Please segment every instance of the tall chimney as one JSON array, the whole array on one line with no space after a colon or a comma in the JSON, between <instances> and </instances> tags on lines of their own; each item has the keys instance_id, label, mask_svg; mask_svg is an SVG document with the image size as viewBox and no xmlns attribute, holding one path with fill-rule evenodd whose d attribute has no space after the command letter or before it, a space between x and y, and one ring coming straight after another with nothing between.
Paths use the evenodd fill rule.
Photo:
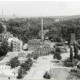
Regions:
<instances>
[{"instance_id":1,"label":"tall chimney","mask_svg":"<svg viewBox=\"0 0 80 80\"><path fill-rule=\"evenodd\" d=\"M2 10L2 22L3 20L3 8Z\"/></svg>"},{"instance_id":2,"label":"tall chimney","mask_svg":"<svg viewBox=\"0 0 80 80\"><path fill-rule=\"evenodd\" d=\"M43 28L43 19L41 19L41 42L45 41L44 40Z\"/></svg>"}]
</instances>

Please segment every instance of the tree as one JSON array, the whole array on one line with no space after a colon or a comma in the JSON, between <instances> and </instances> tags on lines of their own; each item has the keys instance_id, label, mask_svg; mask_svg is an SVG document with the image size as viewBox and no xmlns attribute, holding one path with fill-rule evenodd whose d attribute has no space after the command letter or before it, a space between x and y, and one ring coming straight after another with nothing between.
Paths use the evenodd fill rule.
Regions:
<instances>
[{"instance_id":1,"label":"tree","mask_svg":"<svg viewBox=\"0 0 80 80\"><path fill-rule=\"evenodd\" d=\"M4 29L1 23L0 24L0 32L1 34L4 30Z\"/></svg>"},{"instance_id":2,"label":"tree","mask_svg":"<svg viewBox=\"0 0 80 80\"><path fill-rule=\"evenodd\" d=\"M20 65L20 63L18 59L18 57L14 57L16 58L12 58L8 64L12 67L10 68L12 68L16 67Z\"/></svg>"},{"instance_id":3,"label":"tree","mask_svg":"<svg viewBox=\"0 0 80 80\"><path fill-rule=\"evenodd\" d=\"M23 63L22 62L21 67L25 69L25 71L28 71L30 69L30 65L27 63Z\"/></svg>"},{"instance_id":4,"label":"tree","mask_svg":"<svg viewBox=\"0 0 80 80\"><path fill-rule=\"evenodd\" d=\"M74 43L74 58L77 59L78 57L78 44L76 43Z\"/></svg>"},{"instance_id":5,"label":"tree","mask_svg":"<svg viewBox=\"0 0 80 80\"><path fill-rule=\"evenodd\" d=\"M60 48L56 47L55 52L53 58L56 58L57 60L61 60L62 58L60 53L60 51L61 53Z\"/></svg>"},{"instance_id":6,"label":"tree","mask_svg":"<svg viewBox=\"0 0 80 80\"><path fill-rule=\"evenodd\" d=\"M31 67L33 63L32 59L30 58L28 58L28 59L25 63L29 64L30 66Z\"/></svg>"},{"instance_id":7,"label":"tree","mask_svg":"<svg viewBox=\"0 0 80 80\"><path fill-rule=\"evenodd\" d=\"M55 53L53 58L56 58L57 60L61 60L62 58L60 53L58 52Z\"/></svg>"},{"instance_id":8,"label":"tree","mask_svg":"<svg viewBox=\"0 0 80 80\"><path fill-rule=\"evenodd\" d=\"M19 79L23 78L26 73L25 69L21 67L20 68L18 71L18 75L17 78Z\"/></svg>"},{"instance_id":9,"label":"tree","mask_svg":"<svg viewBox=\"0 0 80 80\"><path fill-rule=\"evenodd\" d=\"M18 71L18 75L17 78L20 79L23 77L22 75L22 71L21 67Z\"/></svg>"},{"instance_id":10,"label":"tree","mask_svg":"<svg viewBox=\"0 0 80 80\"><path fill-rule=\"evenodd\" d=\"M73 57L73 53L71 45L70 48L70 59L72 63Z\"/></svg>"},{"instance_id":11,"label":"tree","mask_svg":"<svg viewBox=\"0 0 80 80\"><path fill-rule=\"evenodd\" d=\"M35 59L37 59L39 55L36 53L33 54L33 59L37 60Z\"/></svg>"},{"instance_id":12,"label":"tree","mask_svg":"<svg viewBox=\"0 0 80 80\"><path fill-rule=\"evenodd\" d=\"M0 56L5 56L9 50L8 42L4 40L0 45Z\"/></svg>"}]
</instances>

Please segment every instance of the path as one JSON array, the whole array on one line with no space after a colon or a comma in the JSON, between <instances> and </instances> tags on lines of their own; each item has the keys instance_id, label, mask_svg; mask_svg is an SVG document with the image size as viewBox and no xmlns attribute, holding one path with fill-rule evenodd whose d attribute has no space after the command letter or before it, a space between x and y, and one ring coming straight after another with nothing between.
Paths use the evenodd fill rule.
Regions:
<instances>
[{"instance_id":1,"label":"path","mask_svg":"<svg viewBox=\"0 0 80 80\"><path fill-rule=\"evenodd\" d=\"M25 75L24 80L29 79L43 79L43 76L46 70L47 71L48 70L49 72L50 66L51 61L50 63L51 59L52 61L52 55L48 55L50 56L46 56L44 57L46 59L43 59L43 56L42 58L41 56L37 61L37 63L34 63L33 66L26 76Z\"/></svg>"},{"instance_id":2,"label":"path","mask_svg":"<svg viewBox=\"0 0 80 80\"><path fill-rule=\"evenodd\" d=\"M43 59L43 56L38 58L38 60L37 60L38 61L33 64L32 68L30 69L30 71L28 71L28 73L26 75L23 80L26 80L26 79L43 79L43 76L46 71L49 71L50 69L54 67L57 66L55 65L56 63L52 62L53 61L53 56L52 55L44 56L45 59ZM63 74L64 73L64 69L63 68L61 69L59 68L59 69L57 69L57 71L55 71L57 76L57 72L59 76L61 73ZM67 53L66 54L62 54L63 57L67 58L70 55ZM64 58L62 58L63 60ZM60 71L60 73L58 73ZM56 69L55 70L56 70ZM63 72L63 73L62 72ZM63 75L64 76L64 75Z\"/></svg>"}]
</instances>

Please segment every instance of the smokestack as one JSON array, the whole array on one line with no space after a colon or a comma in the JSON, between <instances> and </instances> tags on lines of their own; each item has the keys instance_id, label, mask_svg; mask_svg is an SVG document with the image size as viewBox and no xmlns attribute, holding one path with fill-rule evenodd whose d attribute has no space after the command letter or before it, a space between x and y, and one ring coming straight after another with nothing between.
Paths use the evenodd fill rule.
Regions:
<instances>
[{"instance_id":1,"label":"smokestack","mask_svg":"<svg viewBox=\"0 0 80 80\"><path fill-rule=\"evenodd\" d=\"M2 10L2 22L3 20L3 8Z\"/></svg>"},{"instance_id":2,"label":"smokestack","mask_svg":"<svg viewBox=\"0 0 80 80\"><path fill-rule=\"evenodd\" d=\"M41 19L41 40L43 43L44 39L43 28L43 19Z\"/></svg>"}]
</instances>

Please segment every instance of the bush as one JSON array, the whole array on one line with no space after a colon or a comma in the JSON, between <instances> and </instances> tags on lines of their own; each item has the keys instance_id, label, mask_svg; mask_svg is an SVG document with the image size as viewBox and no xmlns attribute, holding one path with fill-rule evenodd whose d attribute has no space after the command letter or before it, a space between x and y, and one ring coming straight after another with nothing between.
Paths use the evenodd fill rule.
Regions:
<instances>
[{"instance_id":1,"label":"bush","mask_svg":"<svg viewBox=\"0 0 80 80\"><path fill-rule=\"evenodd\" d=\"M61 60L62 58L60 53L58 52L56 52L53 57L54 58L58 59L56 60Z\"/></svg>"},{"instance_id":2,"label":"bush","mask_svg":"<svg viewBox=\"0 0 80 80\"><path fill-rule=\"evenodd\" d=\"M43 77L43 78L48 79L50 79L50 74L46 71Z\"/></svg>"},{"instance_id":3,"label":"bush","mask_svg":"<svg viewBox=\"0 0 80 80\"><path fill-rule=\"evenodd\" d=\"M71 62L64 62L64 65L67 67L73 67L73 63Z\"/></svg>"},{"instance_id":4,"label":"bush","mask_svg":"<svg viewBox=\"0 0 80 80\"><path fill-rule=\"evenodd\" d=\"M35 59L37 59L39 55L38 54L34 54L33 56L33 59L37 60Z\"/></svg>"},{"instance_id":5,"label":"bush","mask_svg":"<svg viewBox=\"0 0 80 80\"><path fill-rule=\"evenodd\" d=\"M20 65L20 63L18 59L18 57L14 57L16 58L12 58L10 61L9 63L8 61L8 65L10 65L12 69L13 68L16 67Z\"/></svg>"},{"instance_id":6,"label":"bush","mask_svg":"<svg viewBox=\"0 0 80 80\"><path fill-rule=\"evenodd\" d=\"M25 71L28 71L30 69L30 65L26 63L22 63L21 66L24 70L25 68Z\"/></svg>"},{"instance_id":7,"label":"bush","mask_svg":"<svg viewBox=\"0 0 80 80\"><path fill-rule=\"evenodd\" d=\"M67 67L70 67L77 66L77 62L78 64L79 60L75 59L74 58L72 62L69 58L64 61L64 65Z\"/></svg>"},{"instance_id":8,"label":"bush","mask_svg":"<svg viewBox=\"0 0 80 80\"><path fill-rule=\"evenodd\" d=\"M62 50L58 47L56 47L55 52L56 52L60 53L61 51Z\"/></svg>"},{"instance_id":9,"label":"bush","mask_svg":"<svg viewBox=\"0 0 80 80\"><path fill-rule=\"evenodd\" d=\"M18 71L18 75L17 78L19 79L23 78L26 73L25 69L21 67Z\"/></svg>"},{"instance_id":10,"label":"bush","mask_svg":"<svg viewBox=\"0 0 80 80\"><path fill-rule=\"evenodd\" d=\"M32 59L30 58L28 58L28 59L25 63L29 64L30 66L31 67L33 63Z\"/></svg>"}]
</instances>

